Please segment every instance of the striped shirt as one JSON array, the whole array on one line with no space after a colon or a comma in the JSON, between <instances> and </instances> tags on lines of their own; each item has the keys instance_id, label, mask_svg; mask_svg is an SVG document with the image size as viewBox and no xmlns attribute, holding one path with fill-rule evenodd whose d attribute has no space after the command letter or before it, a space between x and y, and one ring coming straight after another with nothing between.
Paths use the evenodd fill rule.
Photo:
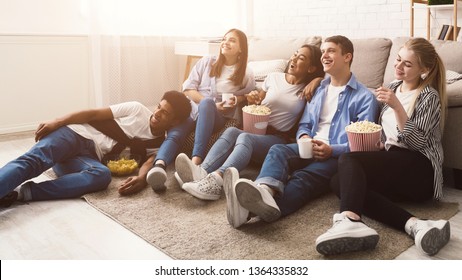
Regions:
<instances>
[{"instance_id":1,"label":"striped shirt","mask_svg":"<svg viewBox=\"0 0 462 280\"><path fill-rule=\"evenodd\" d=\"M426 86L420 93L416 100L414 111L405 124L403 131L399 131L398 126L398 142L402 143L411 150L418 151L424 155L430 160L434 170L434 199L440 199L443 194L442 190L443 184L443 167L442 169L443 161L442 132L440 128L441 117L441 104L438 92L430 86ZM395 91L401 85L402 81L390 83L389 88ZM381 122L383 113L390 107L386 104L382 108L379 119Z\"/></svg>"}]
</instances>

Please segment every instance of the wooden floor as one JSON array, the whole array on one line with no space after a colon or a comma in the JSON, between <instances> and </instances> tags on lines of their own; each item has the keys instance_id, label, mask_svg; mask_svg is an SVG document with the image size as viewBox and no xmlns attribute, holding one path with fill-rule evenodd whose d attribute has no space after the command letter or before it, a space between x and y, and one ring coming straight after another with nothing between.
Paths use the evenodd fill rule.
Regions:
<instances>
[{"instance_id":1,"label":"wooden floor","mask_svg":"<svg viewBox=\"0 0 462 280\"><path fill-rule=\"evenodd\" d=\"M18 204L6 209L0 209L0 260L34 260L38 259L51 260L65 259L70 260L89 259L93 260L100 259L106 260L131 259L166 260L171 258L119 224L98 211L81 199L38 202L33 202L26 204ZM460 212L451 219L451 242L435 256L431 257L420 254L414 245L396 258L401 260L436 259L443 259L458 260L462 259L462 212ZM32 132L0 136L0 166L15 158L27 150L34 144ZM446 201L454 201L462 205L462 191L445 186ZM35 180L44 180L45 176L40 176Z\"/></svg>"}]
</instances>

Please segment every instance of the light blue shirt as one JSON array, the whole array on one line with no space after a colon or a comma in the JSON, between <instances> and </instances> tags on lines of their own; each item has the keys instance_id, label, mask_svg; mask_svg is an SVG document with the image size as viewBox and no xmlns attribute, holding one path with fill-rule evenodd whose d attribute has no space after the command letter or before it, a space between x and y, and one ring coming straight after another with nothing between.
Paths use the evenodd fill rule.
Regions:
<instances>
[{"instance_id":1,"label":"light blue shirt","mask_svg":"<svg viewBox=\"0 0 462 280\"><path fill-rule=\"evenodd\" d=\"M207 56L200 59L191 70L187 80L184 82L182 87L183 91L188 89L192 89L196 90L203 96L207 98L211 98L217 101L217 102L221 101L221 97L217 91L216 84L216 77L210 77L210 73L212 66L216 61L216 56ZM248 66L246 72L241 89L233 93L235 95L242 95L246 94L255 89L255 81L253 73ZM191 102L192 108L191 117L195 120L197 117L198 112L198 108L197 103Z\"/></svg>"},{"instance_id":2,"label":"light blue shirt","mask_svg":"<svg viewBox=\"0 0 462 280\"><path fill-rule=\"evenodd\" d=\"M370 90L356 80L355 76L352 74L344 90L339 95L337 108L332 120L329 132L329 142L333 152L332 157L338 157L345 152L349 152L348 140L345 128L349 123L366 120L376 122L378 114L378 104L374 95ZM306 105L305 110L299 124L299 128L297 132L297 140L301 136L305 134L312 138L315 136L319 125L319 118L324 101L331 78L329 77L322 81L311 101Z\"/></svg>"}]
</instances>

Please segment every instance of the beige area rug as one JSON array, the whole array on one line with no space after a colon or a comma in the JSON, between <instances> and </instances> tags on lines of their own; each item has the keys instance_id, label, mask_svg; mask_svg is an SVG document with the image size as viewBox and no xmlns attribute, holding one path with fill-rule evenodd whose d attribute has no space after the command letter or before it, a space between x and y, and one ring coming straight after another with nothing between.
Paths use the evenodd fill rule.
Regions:
<instances>
[{"instance_id":1,"label":"beige area rug","mask_svg":"<svg viewBox=\"0 0 462 280\"><path fill-rule=\"evenodd\" d=\"M106 191L85 195L84 198L93 206L170 256L175 259L272 259L326 259L315 250L315 239L331 227L332 216L338 209L339 200L332 194L327 195L312 202L296 213L272 223L255 220L238 229L233 229L228 223L226 217L226 202L224 196L218 201L202 201L191 196L180 188L174 179L170 169L167 183L168 189L162 193L156 193L150 188L132 196L122 197L117 192L117 187L123 179L115 177ZM412 245L414 241L405 234L394 230L372 220L365 218L367 224L378 231L380 240L375 250L335 256L335 259L393 259ZM425 205L405 207L417 216L433 219L448 219L458 211L458 203L433 203ZM253 178L255 172L244 172L241 176Z\"/></svg>"}]
</instances>

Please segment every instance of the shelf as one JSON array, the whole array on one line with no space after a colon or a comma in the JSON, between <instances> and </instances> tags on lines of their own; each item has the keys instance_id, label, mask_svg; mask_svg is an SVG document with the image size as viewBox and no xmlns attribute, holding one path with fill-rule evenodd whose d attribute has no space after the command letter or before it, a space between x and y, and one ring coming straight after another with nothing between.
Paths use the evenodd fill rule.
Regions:
<instances>
[{"instance_id":1,"label":"shelf","mask_svg":"<svg viewBox=\"0 0 462 280\"><path fill-rule=\"evenodd\" d=\"M430 40L431 16L431 9L453 9L453 26L457 27L458 2L462 0L454 0L454 4L434 5L428 5L428 0L410 0L410 6L411 4L410 11L411 15L410 16L410 36L413 37L414 35L414 9L419 7L427 9L427 36L427 40ZM456 41L457 39L456 33L453 34L453 40ZM414 5L416 4L423 4L421 5Z\"/></svg>"}]
</instances>

